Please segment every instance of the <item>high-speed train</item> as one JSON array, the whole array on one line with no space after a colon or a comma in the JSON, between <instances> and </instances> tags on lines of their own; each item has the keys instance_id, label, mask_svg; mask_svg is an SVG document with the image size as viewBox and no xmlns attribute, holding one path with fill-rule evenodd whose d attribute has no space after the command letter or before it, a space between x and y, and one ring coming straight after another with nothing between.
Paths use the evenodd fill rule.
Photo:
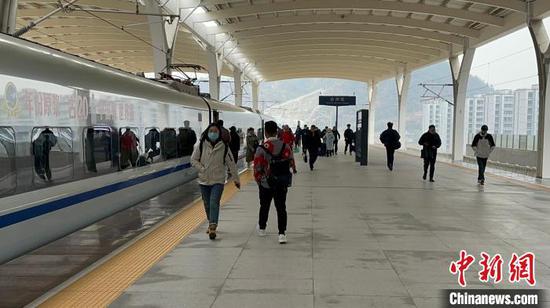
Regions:
<instances>
[{"instance_id":1,"label":"high-speed train","mask_svg":"<svg viewBox=\"0 0 550 308\"><path fill-rule=\"evenodd\" d=\"M189 165L189 157L175 157L163 153L174 153L174 143L158 141L160 155L155 156L150 164L121 169L120 136L129 129L140 140L139 149L143 153L146 136L152 131L173 135L186 122L199 136L212 120L223 119L225 127L235 126L244 132L250 127L261 129L265 116L244 108L180 92L165 84L144 78L27 41L0 34L0 264L170 189L196 178L196 171ZM47 157L49 177L39 174L37 164L44 166L44 157L36 157L35 143L46 131L55 138Z\"/></svg>"}]
</instances>

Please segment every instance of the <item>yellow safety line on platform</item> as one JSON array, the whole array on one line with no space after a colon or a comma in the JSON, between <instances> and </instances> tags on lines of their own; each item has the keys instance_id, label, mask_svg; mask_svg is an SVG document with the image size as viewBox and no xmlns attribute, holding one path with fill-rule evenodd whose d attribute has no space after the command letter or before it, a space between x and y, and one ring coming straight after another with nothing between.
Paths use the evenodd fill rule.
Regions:
<instances>
[{"instance_id":1,"label":"yellow safety line on platform","mask_svg":"<svg viewBox=\"0 0 550 308\"><path fill-rule=\"evenodd\" d=\"M205 215L202 201L197 201L154 230L143 238L139 240L92 271L76 281L43 303L39 307L106 307L120 296L124 291L144 274L155 264L176 247L185 237L191 233L205 221ZM221 201L222 205L228 202L238 191L232 183L228 183L225 187ZM241 175L241 182L244 187L252 178L251 172L246 172Z\"/></svg>"}]
</instances>

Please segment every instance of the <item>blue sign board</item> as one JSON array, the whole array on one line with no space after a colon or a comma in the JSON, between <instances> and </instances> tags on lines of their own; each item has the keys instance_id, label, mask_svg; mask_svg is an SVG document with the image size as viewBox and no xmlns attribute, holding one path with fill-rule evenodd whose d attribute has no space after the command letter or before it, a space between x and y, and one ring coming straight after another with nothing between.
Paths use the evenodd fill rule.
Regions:
<instances>
[{"instance_id":1,"label":"blue sign board","mask_svg":"<svg viewBox=\"0 0 550 308\"><path fill-rule=\"evenodd\" d=\"M347 106L356 105L356 96L319 96L319 105L336 106Z\"/></svg>"}]
</instances>

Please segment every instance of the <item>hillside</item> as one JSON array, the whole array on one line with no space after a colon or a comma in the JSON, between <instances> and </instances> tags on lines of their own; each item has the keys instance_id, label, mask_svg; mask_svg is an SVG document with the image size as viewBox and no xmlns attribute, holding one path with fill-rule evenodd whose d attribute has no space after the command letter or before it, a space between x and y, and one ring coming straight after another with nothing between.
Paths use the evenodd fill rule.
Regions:
<instances>
[{"instance_id":1,"label":"hillside","mask_svg":"<svg viewBox=\"0 0 550 308\"><path fill-rule=\"evenodd\" d=\"M299 120L307 124L315 124L322 127L334 125L335 107L318 106L318 95L356 95L358 106L354 107L340 107L339 129L343 128L346 123L353 123L355 118L355 111L362 108L368 108L368 92L367 84L361 82L337 79L329 79L311 78L309 79L297 79L262 83L260 91L260 101L266 102L269 107L265 108L266 113L275 117L282 123L288 123L294 128ZM425 90L418 83L451 83L450 70L446 61L420 70L413 72L407 100L408 120L407 134L413 136L419 135L425 128L421 127L422 123L422 104L421 97ZM378 89L376 119L376 131L383 130L387 121L397 122L397 97L395 81L391 79L379 82ZM487 85L479 78L472 76L469 83L469 95L490 92L492 88ZM452 101L452 89L448 86L442 94Z\"/></svg>"}]
</instances>

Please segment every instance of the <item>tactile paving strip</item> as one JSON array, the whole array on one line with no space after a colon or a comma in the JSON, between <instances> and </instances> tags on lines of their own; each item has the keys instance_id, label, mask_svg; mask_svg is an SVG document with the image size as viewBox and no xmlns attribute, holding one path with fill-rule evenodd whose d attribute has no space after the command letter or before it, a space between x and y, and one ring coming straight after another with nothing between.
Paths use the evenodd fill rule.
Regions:
<instances>
[{"instance_id":1,"label":"tactile paving strip","mask_svg":"<svg viewBox=\"0 0 550 308\"><path fill-rule=\"evenodd\" d=\"M203 223L206 219L202 201L197 201L153 231L104 263L97 268L76 281L44 302L40 307L106 307L115 300L132 284L144 274L163 257L172 250L188 235ZM225 187L221 202L222 205L228 202L238 191L232 183L228 183ZM241 175L241 182L244 187L253 177L250 172L246 172Z\"/></svg>"}]
</instances>

